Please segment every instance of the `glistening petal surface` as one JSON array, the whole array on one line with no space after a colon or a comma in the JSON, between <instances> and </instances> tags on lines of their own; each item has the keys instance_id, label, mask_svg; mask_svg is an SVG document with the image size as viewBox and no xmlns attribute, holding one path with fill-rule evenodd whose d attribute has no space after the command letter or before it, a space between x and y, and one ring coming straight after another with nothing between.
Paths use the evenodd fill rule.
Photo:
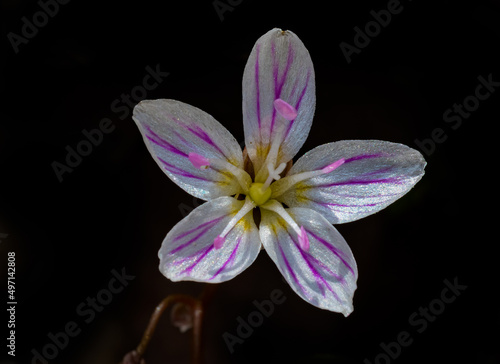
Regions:
<instances>
[{"instance_id":1,"label":"glistening petal surface","mask_svg":"<svg viewBox=\"0 0 500 364\"><path fill-rule=\"evenodd\" d=\"M309 240L310 247L307 251L301 249L298 240L297 233L274 212L262 209L262 221L260 227L260 234L262 242L267 252L293 290L302 298L316 307L336 312L340 312L347 316L353 311L352 299L356 288L357 272L356 262L348 245L338 231L322 216L313 210L301 208L291 208L286 210L297 224L304 227Z\"/></svg>"},{"instance_id":2,"label":"glistening petal surface","mask_svg":"<svg viewBox=\"0 0 500 364\"><path fill-rule=\"evenodd\" d=\"M166 236L159 252L160 264L159 269L165 276L173 281L180 281L184 280L214 283L226 281L236 276L248 267L256 259L261 245L258 230L253 220L252 212L245 215L227 235L224 243L220 249L214 249L214 240L223 230L229 221L239 210L243 205L245 201L239 201L231 197L221 197L205 203L194 210L176 225Z\"/></svg>"},{"instance_id":3,"label":"glistening petal surface","mask_svg":"<svg viewBox=\"0 0 500 364\"><path fill-rule=\"evenodd\" d=\"M280 196L275 198L291 207L306 207L316 210L328 219L332 224L344 223L356 220L377 212L384 208L407 193L423 176L426 163L420 152L401 144L374 140L351 140L325 144L317 147L307 153L298 160L289 171L288 176L308 171L318 170L342 158L346 159L344 163L332 172L311 178L298 183ZM285 181L277 181L274 188L278 189L280 184Z\"/></svg>"},{"instance_id":4,"label":"glistening petal surface","mask_svg":"<svg viewBox=\"0 0 500 364\"><path fill-rule=\"evenodd\" d=\"M244 71L243 82L243 116L246 148L257 172L265 160L273 139L278 138L279 142L283 141L280 148L276 165L291 160L301 147L308 135L312 122L315 106L315 78L313 65L309 53L299 38L292 31L285 31L275 28L268 32L258 39L250 55ZM282 100L298 111L295 119L288 120L275 110L274 102L278 99Z\"/></svg>"},{"instance_id":5,"label":"glistening petal surface","mask_svg":"<svg viewBox=\"0 0 500 364\"><path fill-rule=\"evenodd\" d=\"M205 169L196 168L189 158L189 153L195 153L202 157L231 164L236 167L243 169L243 161L241 148L231 133L210 115L195 107L175 100L159 99L161 100L142 101L134 109L133 118L142 133L146 146L157 163L170 179L193 196L206 200L235 194L241 192L240 184L228 170L219 166L212 165Z\"/></svg>"}]
</instances>

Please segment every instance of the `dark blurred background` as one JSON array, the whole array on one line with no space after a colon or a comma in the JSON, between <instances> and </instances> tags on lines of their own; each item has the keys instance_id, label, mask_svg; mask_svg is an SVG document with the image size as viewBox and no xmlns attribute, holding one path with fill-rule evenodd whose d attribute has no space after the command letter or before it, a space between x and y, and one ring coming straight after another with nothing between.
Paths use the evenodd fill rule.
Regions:
<instances>
[{"instance_id":1,"label":"dark blurred background","mask_svg":"<svg viewBox=\"0 0 500 364\"><path fill-rule=\"evenodd\" d=\"M0 297L7 308L7 253L16 252L16 357L7 355L8 315L2 315L2 363L33 363L33 350L39 352L72 321L77 332L49 363L116 363L138 344L153 309L162 298L172 293L200 294L204 285L192 282L172 283L159 273L157 252L165 235L189 210L202 203L182 191L162 173L148 153L130 114L133 105L141 99L171 98L187 102L213 115L242 142L244 138L241 113L241 80L246 60L256 40L273 27L293 30L307 46L315 65L317 103L314 125L300 154L320 144L343 139L379 139L406 144L421 151L427 160L426 175L409 194L380 213L352 223L336 226L353 250L359 269L358 289L354 298L354 311L348 318L312 307L291 291L264 250L250 268L234 279L219 286L205 316L205 363L500 363L498 351L497 256L497 145L500 92L500 6L498 1L433 2L400 0L335 2L230 0L204 1L41 1L2 0L2 55L0 147ZM165 315L147 352L146 363L190 363L190 332L181 335ZM226 332L236 336L239 316L246 320L255 309L252 301L268 300L274 289L282 291L287 301L275 307L274 313L231 353L222 336ZM382 10L392 6L400 10L363 49L351 54L349 64L339 45L344 41L354 47L355 27L362 29ZM101 298L110 302L83 315L81 307L107 287L115 271L132 277L121 292ZM442 114L467 99L473 110L458 121L446 122ZM80 145L85 155L57 177L54 161L66 165L67 151ZM150 91L140 87L149 69L167 73ZM465 286L451 303L443 303L441 296L447 282ZM492 84L488 99L473 101L480 76ZM108 132L90 149L82 140L105 123ZM398 351L392 343L407 331L411 344ZM384 347L393 347L393 359L385 354ZM438 315L422 314L430 306Z\"/></svg>"}]
</instances>

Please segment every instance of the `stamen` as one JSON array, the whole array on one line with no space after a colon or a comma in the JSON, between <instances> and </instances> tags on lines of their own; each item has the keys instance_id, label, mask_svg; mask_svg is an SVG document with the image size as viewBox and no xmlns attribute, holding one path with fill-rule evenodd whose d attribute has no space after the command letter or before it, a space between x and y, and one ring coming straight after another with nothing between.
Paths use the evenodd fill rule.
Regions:
<instances>
[{"instance_id":1,"label":"stamen","mask_svg":"<svg viewBox=\"0 0 500 364\"><path fill-rule=\"evenodd\" d=\"M195 168L200 169L206 169L210 166L210 162L209 159L203 156L193 152L188 153L188 158Z\"/></svg>"},{"instance_id":2,"label":"stamen","mask_svg":"<svg viewBox=\"0 0 500 364\"><path fill-rule=\"evenodd\" d=\"M271 198L275 198L279 196L285 192L297 183L310 178L329 173L336 169L340 166L345 163L345 159L341 158L335 162L330 164L323 168L318 170L310 171L288 176L275 183L271 187L273 191Z\"/></svg>"},{"instance_id":3,"label":"stamen","mask_svg":"<svg viewBox=\"0 0 500 364\"><path fill-rule=\"evenodd\" d=\"M277 163L278 155L280 147L284 140L285 135L285 131L289 125L283 125L286 123L279 123L276 128L276 130L273 134L270 148L268 154L264 163L256 175L255 182L261 182L266 179L266 168L270 163L273 167ZM291 121L295 119L297 115L297 110L292 106L285 101L281 99L276 99L273 103L276 111L287 120Z\"/></svg>"},{"instance_id":4,"label":"stamen","mask_svg":"<svg viewBox=\"0 0 500 364\"><path fill-rule=\"evenodd\" d=\"M251 178L247 172L243 170L224 160L215 158L213 159L209 159L198 154L194 153L189 153L188 157L191 162L196 168L203 169L207 169L209 165L219 169L228 171L235 176L243 190L243 193L247 194L249 189L252 182Z\"/></svg>"},{"instance_id":5,"label":"stamen","mask_svg":"<svg viewBox=\"0 0 500 364\"><path fill-rule=\"evenodd\" d=\"M220 249L225 241L225 237L238 222L249 212L256 206L252 200L247 196L244 204L240 210L236 214L228 223L224 229L214 240L214 249Z\"/></svg>"},{"instance_id":6,"label":"stamen","mask_svg":"<svg viewBox=\"0 0 500 364\"><path fill-rule=\"evenodd\" d=\"M294 120L297 116L297 111L294 107L283 100L278 98L274 102L274 107L277 112L283 117L287 120L290 121Z\"/></svg>"},{"instance_id":7,"label":"stamen","mask_svg":"<svg viewBox=\"0 0 500 364\"><path fill-rule=\"evenodd\" d=\"M267 168L269 165L274 166L276 163L280 146L282 142L282 134L283 134L282 130L279 130L271 142L271 146L267 156L265 162L260 169L257 174L255 180L257 182L262 181L266 179L266 172L268 172Z\"/></svg>"},{"instance_id":8,"label":"stamen","mask_svg":"<svg viewBox=\"0 0 500 364\"><path fill-rule=\"evenodd\" d=\"M299 245L303 250L307 251L309 248L309 240L307 236L306 232L303 226L299 227L295 221L292 218L286 211L283 207L281 203L280 203L275 200L271 200L260 207L267 209L276 213L287 223L288 223L297 234Z\"/></svg>"}]
</instances>

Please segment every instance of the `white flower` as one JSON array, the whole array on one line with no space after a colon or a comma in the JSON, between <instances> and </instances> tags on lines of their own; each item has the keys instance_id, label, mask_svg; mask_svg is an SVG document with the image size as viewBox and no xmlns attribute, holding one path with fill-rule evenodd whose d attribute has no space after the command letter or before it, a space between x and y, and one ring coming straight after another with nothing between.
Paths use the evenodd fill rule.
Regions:
<instances>
[{"instance_id":1,"label":"white flower","mask_svg":"<svg viewBox=\"0 0 500 364\"><path fill-rule=\"evenodd\" d=\"M381 210L408 192L424 174L425 161L420 153L404 145L376 140L359 140L335 142L322 145L306 153L283 175L286 167L302 146L311 127L315 106L315 81L313 65L307 49L293 32L273 29L262 36L255 44L244 71L243 82L243 118L246 148L251 164L245 168L242 150L233 136L210 115L192 106L173 100L143 101L135 107L133 116L152 156L168 177L188 193L207 202L195 209L168 233L159 252L161 273L173 281L188 280L215 283L230 280L253 263L262 245L294 291L305 300L318 307L348 315L353 311L352 301L357 279L357 266L350 249L344 239L332 225L356 220ZM254 221L253 209L260 207L261 217L259 228Z\"/></svg>"}]
</instances>

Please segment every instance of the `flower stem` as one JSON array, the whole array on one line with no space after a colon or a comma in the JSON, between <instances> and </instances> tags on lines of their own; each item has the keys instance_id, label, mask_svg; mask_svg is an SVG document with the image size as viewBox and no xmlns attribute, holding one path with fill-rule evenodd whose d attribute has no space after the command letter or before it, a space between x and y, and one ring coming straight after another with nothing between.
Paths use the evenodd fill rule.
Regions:
<instances>
[{"instance_id":1,"label":"flower stem","mask_svg":"<svg viewBox=\"0 0 500 364\"><path fill-rule=\"evenodd\" d=\"M168 296L159 303L151 316L149 323L144 333L141 341L136 350L136 351L141 358L143 356L150 341L153 335L159 320L166 308L170 305L174 303L182 303L191 307L195 305L196 299L192 297L187 295L178 294L174 294Z\"/></svg>"},{"instance_id":2,"label":"flower stem","mask_svg":"<svg viewBox=\"0 0 500 364\"><path fill-rule=\"evenodd\" d=\"M172 294L163 299L157 306L152 314L148 325L138 346L135 351L127 354L128 360L134 359L133 362L142 363L141 360L154 333L157 325L162 315L167 308L175 303L179 303L187 306L190 310L193 318L192 349L192 364L200 364L202 358L201 354L202 342L202 325L205 308L213 296L217 285L211 284L207 284L198 298L182 294Z\"/></svg>"}]
</instances>

